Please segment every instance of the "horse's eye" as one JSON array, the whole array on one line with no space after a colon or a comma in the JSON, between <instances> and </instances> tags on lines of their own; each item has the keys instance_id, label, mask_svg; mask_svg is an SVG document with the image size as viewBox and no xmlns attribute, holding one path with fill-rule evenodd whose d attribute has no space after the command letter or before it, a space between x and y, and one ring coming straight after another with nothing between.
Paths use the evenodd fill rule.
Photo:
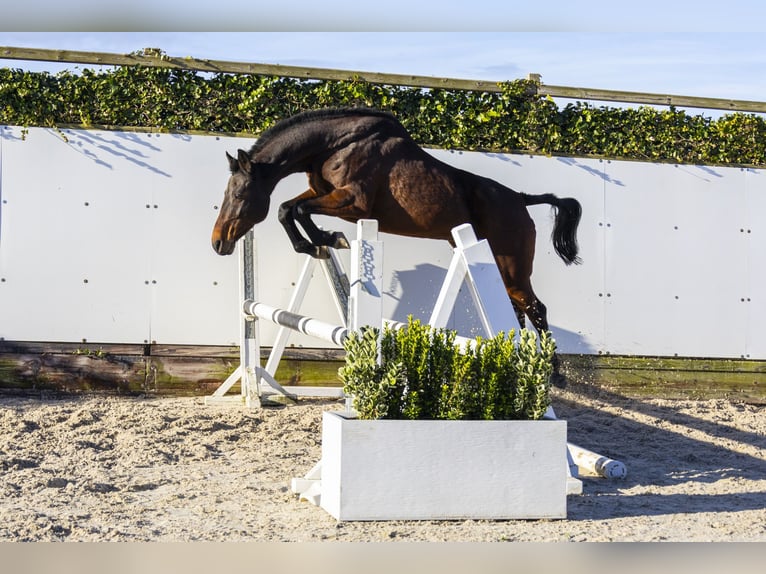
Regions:
<instances>
[{"instance_id":1,"label":"horse's eye","mask_svg":"<svg viewBox=\"0 0 766 574\"><path fill-rule=\"evenodd\" d=\"M236 192L234 195L235 198L239 200L246 200L248 197L248 192L245 190L241 190L243 191Z\"/></svg>"}]
</instances>

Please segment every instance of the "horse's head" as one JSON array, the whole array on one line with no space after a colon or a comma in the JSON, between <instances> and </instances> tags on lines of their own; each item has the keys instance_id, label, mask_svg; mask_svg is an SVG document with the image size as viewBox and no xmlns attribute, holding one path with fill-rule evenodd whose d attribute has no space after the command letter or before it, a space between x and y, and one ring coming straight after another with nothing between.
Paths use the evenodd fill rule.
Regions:
<instances>
[{"instance_id":1,"label":"horse's head","mask_svg":"<svg viewBox=\"0 0 766 574\"><path fill-rule=\"evenodd\" d=\"M231 173L217 219L214 226L212 236L212 244L215 251L221 255L230 255L234 250L236 241L240 238L254 225L265 219L269 209L270 187L265 185L258 164L253 162L245 150L239 150L237 159L226 153Z\"/></svg>"}]
</instances>

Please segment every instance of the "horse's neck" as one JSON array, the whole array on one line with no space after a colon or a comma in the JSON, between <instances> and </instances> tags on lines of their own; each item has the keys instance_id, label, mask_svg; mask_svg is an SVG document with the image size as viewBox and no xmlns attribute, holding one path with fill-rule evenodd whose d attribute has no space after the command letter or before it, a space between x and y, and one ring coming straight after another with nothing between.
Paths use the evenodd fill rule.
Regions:
<instances>
[{"instance_id":1,"label":"horse's neck","mask_svg":"<svg viewBox=\"0 0 766 574\"><path fill-rule=\"evenodd\" d=\"M329 150L333 149L333 139L328 137L326 132L310 130L304 130L300 132L291 130L276 138L255 154L256 162L273 166L279 174L280 179L289 175L307 170L317 156L324 154Z\"/></svg>"}]
</instances>

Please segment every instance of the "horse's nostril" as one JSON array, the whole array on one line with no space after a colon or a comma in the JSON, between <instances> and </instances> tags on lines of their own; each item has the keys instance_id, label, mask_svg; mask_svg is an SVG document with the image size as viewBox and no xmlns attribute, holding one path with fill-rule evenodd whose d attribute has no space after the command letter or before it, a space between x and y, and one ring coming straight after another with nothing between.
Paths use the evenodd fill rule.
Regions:
<instances>
[{"instance_id":1,"label":"horse's nostril","mask_svg":"<svg viewBox=\"0 0 766 574\"><path fill-rule=\"evenodd\" d=\"M221 252L222 242L219 238L218 240L213 241L213 247L216 252L219 253Z\"/></svg>"}]
</instances>

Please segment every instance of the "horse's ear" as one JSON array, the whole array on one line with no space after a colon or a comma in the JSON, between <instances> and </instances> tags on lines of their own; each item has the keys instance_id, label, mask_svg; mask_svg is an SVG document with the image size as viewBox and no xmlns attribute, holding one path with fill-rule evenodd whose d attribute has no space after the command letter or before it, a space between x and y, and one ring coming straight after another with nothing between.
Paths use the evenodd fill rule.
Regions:
<instances>
[{"instance_id":1,"label":"horse's ear","mask_svg":"<svg viewBox=\"0 0 766 574\"><path fill-rule=\"evenodd\" d=\"M233 174L234 173L239 170L239 165L238 161L227 152L226 151L226 155L229 165L230 170Z\"/></svg>"},{"instance_id":2,"label":"horse's ear","mask_svg":"<svg viewBox=\"0 0 766 574\"><path fill-rule=\"evenodd\" d=\"M249 154L245 151L239 148L238 153L238 164L240 169L247 173L250 173L252 164Z\"/></svg>"}]
</instances>

